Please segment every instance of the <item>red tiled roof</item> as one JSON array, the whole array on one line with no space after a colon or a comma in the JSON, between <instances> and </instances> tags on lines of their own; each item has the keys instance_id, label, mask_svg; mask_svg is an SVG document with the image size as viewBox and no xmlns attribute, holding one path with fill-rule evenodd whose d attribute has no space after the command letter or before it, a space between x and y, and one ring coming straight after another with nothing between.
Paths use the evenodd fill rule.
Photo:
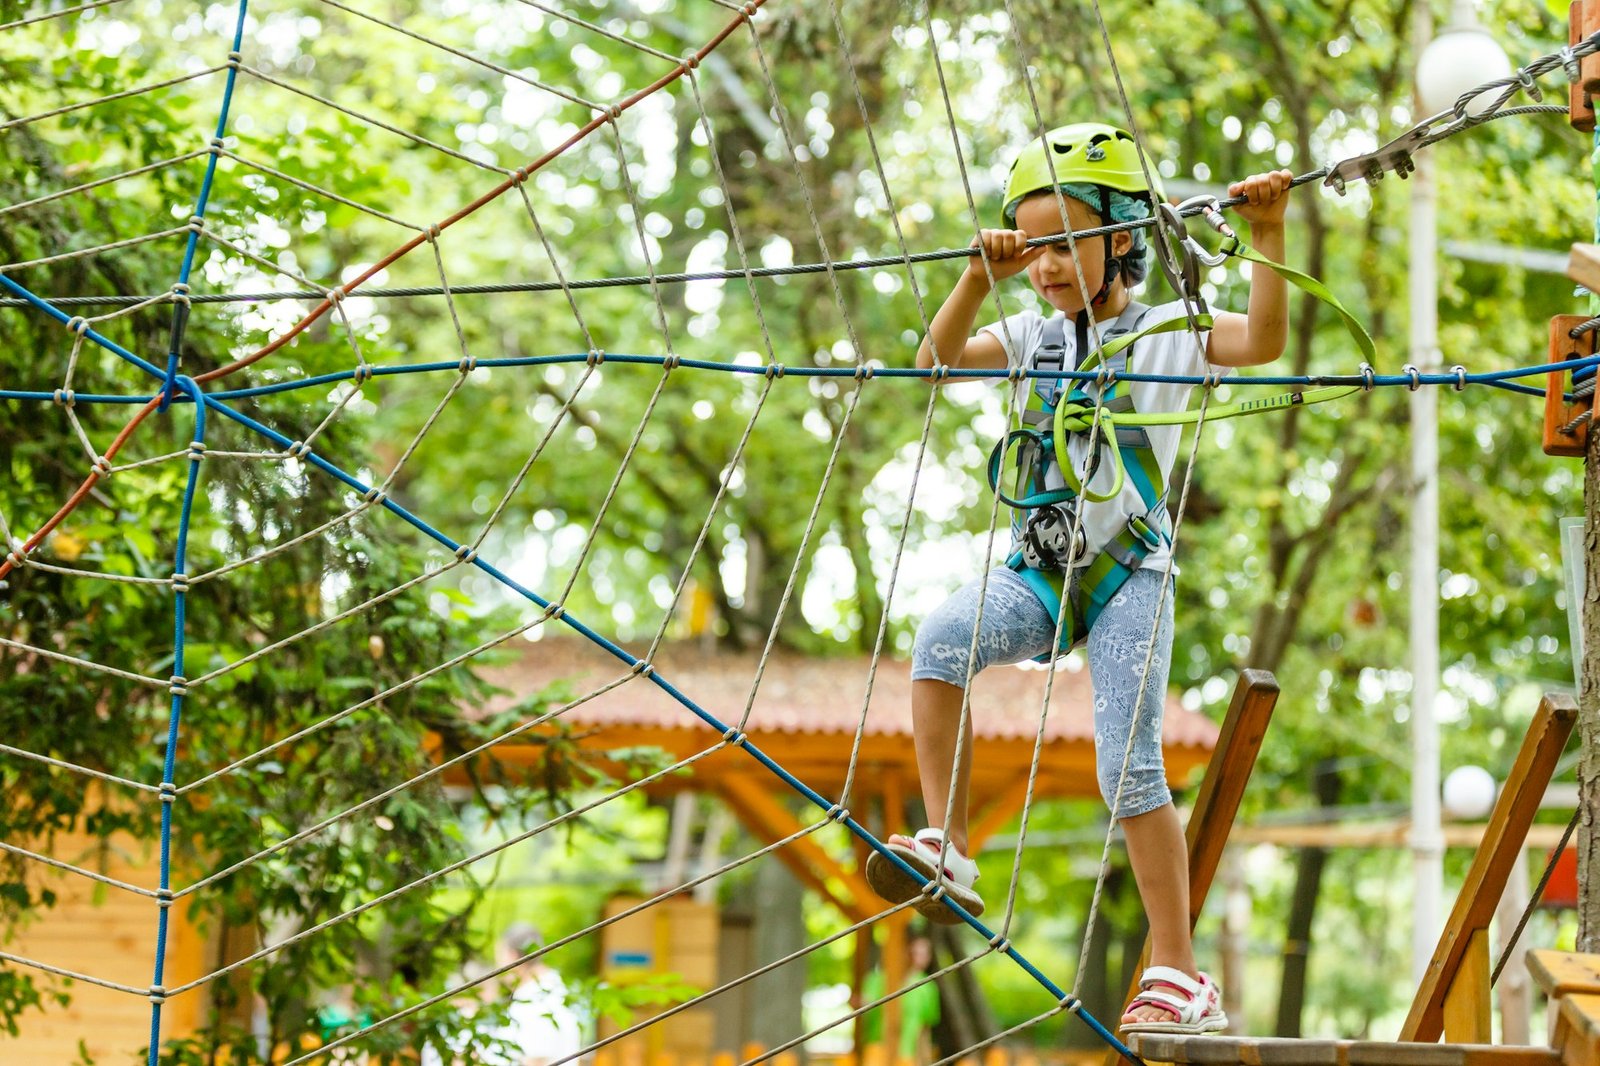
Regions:
<instances>
[{"instance_id":1,"label":"red tiled roof","mask_svg":"<svg viewBox=\"0 0 1600 1066\"><path fill-rule=\"evenodd\" d=\"M853 735L861 719L870 662L867 656L817 658L776 650L768 662L745 730L754 733ZM708 650L697 642L664 643L653 660L658 675L724 724L734 725L743 716L760 654ZM576 695L586 694L628 673L626 665L586 640L561 637L507 646L521 651L518 661L484 670L486 676L518 697L559 680L570 681ZM1048 672L1038 667L1006 667L987 670L974 681L972 714L975 736L990 740L1032 740L1036 732ZM670 729L707 729L711 728L654 682L638 677L565 713L562 720L576 726L640 726ZM1087 669L1065 667L1057 671L1045 731L1045 742L1093 742L1091 687ZM909 663L885 658L879 662L865 724L866 735L911 737ZM1219 728L1204 715L1185 710L1169 692L1163 726L1163 745L1212 750ZM628 650L640 656L647 649L637 646ZM503 696L491 711L510 701Z\"/></svg>"}]
</instances>

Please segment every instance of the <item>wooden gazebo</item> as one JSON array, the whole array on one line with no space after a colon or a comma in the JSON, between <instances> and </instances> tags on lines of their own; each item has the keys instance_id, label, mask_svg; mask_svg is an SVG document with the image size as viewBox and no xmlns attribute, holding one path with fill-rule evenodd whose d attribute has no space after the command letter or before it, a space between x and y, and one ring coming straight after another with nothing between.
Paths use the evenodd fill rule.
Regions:
<instances>
[{"instance_id":1,"label":"wooden gazebo","mask_svg":"<svg viewBox=\"0 0 1600 1066\"><path fill-rule=\"evenodd\" d=\"M909 664L885 657L879 662L868 690L871 661L867 656L819 658L774 651L755 685L760 653L728 653L697 641L664 644L650 660L661 677L723 723L740 728L754 745L830 801L842 802L858 820L879 835L905 828L906 800L918 796L911 719ZM722 736L672 695L588 641L554 636L523 645L514 662L485 672L511 694L488 710L503 709L511 700L565 681L578 697L612 686L560 713L562 728L595 752L655 746L680 761L717 747ZM648 785L654 797L692 790L717 796L750 834L765 845L796 836L775 854L799 880L856 923L880 913L883 904L863 881L864 847L858 845L851 862L841 862L801 830L824 816L818 807L798 804L793 789L744 750L727 745ZM973 685L974 768L971 783L973 851L1019 815L1026 800L1029 771L1041 725L1047 670L1033 665L987 670ZM1090 679L1086 668L1071 659L1055 673L1032 798L1097 797ZM1187 784L1218 743L1217 725L1168 696L1163 726L1166 768L1173 785ZM546 745L532 735L497 745L490 754L503 770L538 766ZM885 968L888 987L899 987L908 910L886 921ZM858 950L858 978L866 957ZM646 647L628 648L643 657Z\"/></svg>"}]
</instances>

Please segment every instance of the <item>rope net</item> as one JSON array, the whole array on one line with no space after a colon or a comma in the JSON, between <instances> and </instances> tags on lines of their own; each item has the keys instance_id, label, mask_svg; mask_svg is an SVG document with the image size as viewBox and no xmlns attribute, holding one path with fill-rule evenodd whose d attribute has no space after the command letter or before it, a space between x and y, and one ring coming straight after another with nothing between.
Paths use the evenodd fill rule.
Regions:
<instances>
[{"instance_id":1,"label":"rope net","mask_svg":"<svg viewBox=\"0 0 1600 1066\"><path fill-rule=\"evenodd\" d=\"M930 207L898 178L912 154L934 154L959 176L972 227L985 224L1002 147L1046 128L1019 35L993 57L1030 103L978 146L972 131L990 117L969 31L920 9L884 12L720 0L569 8L532 1L400 9L337 1L182 10L151 0L26 9L1 27L7 55L38 68L62 49L96 73L5 100L0 135L23 161L0 191L0 337L37 345L29 377L0 392L26 429L1 512L7 701L40 707L0 744L8 793L26 797L0 844L26 907L86 885L143 926L128 950L88 970L20 952L0 952L10 978L75 982L149 1015L148 1061L190 1061L189 1035L207 1018L233 1055L294 1063L361 1056L473 1061L514 1006L505 982L530 963L590 964L620 928L774 864L876 849L902 819L857 812L872 695L893 630L936 432L957 439L973 408L901 379L930 376L904 366L944 280L917 267L970 254L914 246ZM492 967L435 950L466 936L510 870L560 862L564 848L610 848L652 822L645 796L726 789L754 770L781 793L794 825L733 857L707 842L702 863L668 862L650 889L609 909L533 916L543 939ZM782 639L813 623L808 604L870 509L877 567L841 592L867 654L860 674L814 698L855 708L839 781L818 788L750 740ZM1017 887L1051 691L1046 683L1004 907L967 927L934 971L869 1003L842 1007L745 1056L750 1064L785 1055L926 984L978 965L1018 968L1037 992L1037 1014L962 1051L976 1051L1069 1011L1111 1047L1130 1054L1045 961L1017 950ZM692 987L650 987L558 1062L626 1047L669 1023L708 1026L709 1008L782 968L818 966L882 926L903 927L909 906L851 897L848 919L747 969ZM756 655L739 691L711 700L673 679L685 619L712 607ZM645 689L689 740L676 750L596 750L589 712ZM1517 386L1512 371L1251 378L1248 385ZM148 861L113 863L57 844L80 827L102 839L155 841ZM579 687L518 687L511 666L544 653ZM313 1010L317 993L358 985L348 1018L274 1027ZM863 138L870 169L842 175L824 165L831 137ZM968 550L977 569L993 554L1001 510L992 497ZM174 949L179 919L205 930L215 950L190 958ZM899 473L890 492L861 456L891 457ZM893 297L913 316L887 331L877 305ZM766 427L807 429L803 454ZM911 428L901 442L874 440L888 423ZM801 29L826 55L793 54ZM592 987L596 1010L627 990ZM995 289L995 318L1016 309Z\"/></svg>"}]
</instances>

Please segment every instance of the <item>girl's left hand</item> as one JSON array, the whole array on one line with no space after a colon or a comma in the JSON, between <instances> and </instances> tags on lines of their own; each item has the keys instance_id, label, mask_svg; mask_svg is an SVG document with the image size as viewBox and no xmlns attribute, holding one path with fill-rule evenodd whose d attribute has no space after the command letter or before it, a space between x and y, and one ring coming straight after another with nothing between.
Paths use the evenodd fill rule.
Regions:
<instances>
[{"instance_id":1,"label":"girl's left hand","mask_svg":"<svg viewBox=\"0 0 1600 1066\"><path fill-rule=\"evenodd\" d=\"M1293 175L1288 169L1253 175L1228 187L1228 196L1244 196L1248 202L1232 208L1238 217L1253 225L1264 223L1279 224L1283 222Z\"/></svg>"}]
</instances>

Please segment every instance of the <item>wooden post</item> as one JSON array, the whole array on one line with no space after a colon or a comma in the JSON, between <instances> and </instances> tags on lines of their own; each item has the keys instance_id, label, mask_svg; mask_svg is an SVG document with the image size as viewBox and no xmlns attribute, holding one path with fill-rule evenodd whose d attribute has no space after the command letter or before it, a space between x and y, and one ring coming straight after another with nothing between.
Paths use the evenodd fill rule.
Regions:
<instances>
[{"instance_id":1,"label":"wooden post","mask_svg":"<svg viewBox=\"0 0 1600 1066\"><path fill-rule=\"evenodd\" d=\"M1486 1037L1488 1009L1487 928L1511 871L1518 868L1527 832L1573 727L1577 712L1569 696L1549 693L1541 703L1495 805L1485 835L1471 865L1399 1036L1402 1041L1436 1042L1445 1028L1447 998L1452 1000L1451 1022L1469 1030L1466 1034L1451 1033L1451 1038L1477 1042L1480 1031Z\"/></svg>"},{"instance_id":2,"label":"wooden post","mask_svg":"<svg viewBox=\"0 0 1600 1066\"><path fill-rule=\"evenodd\" d=\"M1195 925L1217 871L1235 818L1279 695L1279 687L1274 677L1266 671L1243 669L1186 828L1189 869L1190 929ZM1150 955L1150 942L1147 936L1125 1004L1138 992L1137 981ZM1106 1066L1116 1066L1122 1057L1114 1049L1106 1054ZM1118 1019L1104 1019L1113 1029Z\"/></svg>"}]
</instances>

